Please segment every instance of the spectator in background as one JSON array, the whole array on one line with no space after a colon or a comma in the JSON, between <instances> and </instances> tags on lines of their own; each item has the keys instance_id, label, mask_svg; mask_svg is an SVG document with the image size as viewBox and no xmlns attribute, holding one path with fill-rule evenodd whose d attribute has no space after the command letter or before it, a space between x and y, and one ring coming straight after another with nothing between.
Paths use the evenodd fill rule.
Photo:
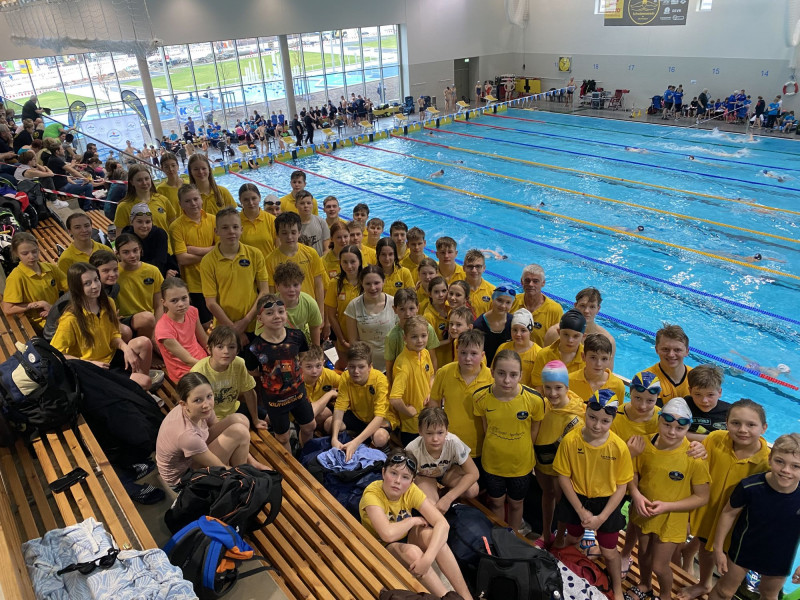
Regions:
<instances>
[{"instance_id":1,"label":"spectator in background","mask_svg":"<svg viewBox=\"0 0 800 600\"><path fill-rule=\"evenodd\" d=\"M32 95L28 101L23 105L22 114L22 119L30 119L33 121L40 118L43 111L43 109L38 107L37 102L37 95Z\"/></svg>"}]
</instances>

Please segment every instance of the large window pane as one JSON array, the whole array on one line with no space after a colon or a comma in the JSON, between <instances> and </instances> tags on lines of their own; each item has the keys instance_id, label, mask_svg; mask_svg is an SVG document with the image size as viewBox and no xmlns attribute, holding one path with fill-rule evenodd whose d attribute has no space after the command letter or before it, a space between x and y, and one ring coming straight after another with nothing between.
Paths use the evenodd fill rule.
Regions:
<instances>
[{"instance_id":1,"label":"large window pane","mask_svg":"<svg viewBox=\"0 0 800 600\"><path fill-rule=\"evenodd\" d=\"M401 103L399 68L395 65L394 67L383 68L383 102L390 103L396 102Z\"/></svg>"},{"instance_id":2,"label":"large window pane","mask_svg":"<svg viewBox=\"0 0 800 600\"><path fill-rule=\"evenodd\" d=\"M365 96L364 79L363 80L364 72L361 70L346 73L346 81L347 93L350 94ZM350 99L349 95L347 99Z\"/></svg>"},{"instance_id":3,"label":"large window pane","mask_svg":"<svg viewBox=\"0 0 800 600\"><path fill-rule=\"evenodd\" d=\"M301 36L297 35L287 35L287 41L289 50L291 69L291 73L293 77L298 77L303 75L303 69L302 46Z\"/></svg>"},{"instance_id":4,"label":"large window pane","mask_svg":"<svg viewBox=\"0 0 800 600\"><path fill-rule=\"evenodd\" d=\"M67 98L68 103L78 100L83 101L87 107L87 113L96 110L94 94L89 79L89 75L82 55L64 55L57 58L55 62L60 73L60 78L63 83ZM58 120L68 121L59 117ZM52 116L56 116L55 109ZM48 106L46 103L41 106ZM65 110L63 114L67 114Z\"/></svg>"},{"instance_id":5,"label":"large window pane","mask_svg":"<svg viewBox=\"0 0 800 600\"><path fill-rule=\"evenodd\" d=\"M325 57L325 65L327 73L338 73L343 71L343 67L341 47L341 31L328 31L322 33L322 50Z\"/></svg>"},{"instance_id":6,"label":"large window pane","mask_svg":"<svg viewBox=\"0 0 800 600\"><path fill-rule=\"evenodd\" d=\"M226 125L223 125L229 130L235 127L237 122L245 118L244 98L241 87L235 86L221 89L222 106Z\"/></svg>"},{"instance_id":7,"label":"large window pane","mask_svg":"<svg viewBox=\"0 0 800 600\"><path fill-rule=\"evenodd\" d=\"M265 81L282 80L282 71L279 44L277 37L259 38L259 46L261 53L261 60Z\"/></svg>"},{"instance_id":8,"label":"large window pane","mask_svg":"<svg viewBox=\"0 0 800 600\"><path fill-rule=\"evenodd\" d=\"M40 96L39 100L40 106L49 107L55 112L64 112L67 102L63 87L60 82L58 70L52 57L44 58L30 59L28 69L29 75L38 96Z\"/></svg>"},{"instance_id":9,"label":"large window pane","mask_svg":"<svg viewBox=\"0 0 800 600\"><path fill-rule=\"evenodd\" d=\"M177 45L164 48L164 57L167 67L171 89L174 94L185 91L195 91L195 84L191 61L191 57L187 46L183 45ZM164 83L167 83L165 78Z\"/></svg>"},{"instance_id":10,"label":"large window pane","mask_svg":"<svg viewBox=\"0 0 800 600\"><path fill-rule=\"evenodd\" d=\"M224 86L241 83L241 78L234 41L213 42L217 71L220 85Z\"/></svg>"},{"instance_id":11,"label":"large window pane","mask_svg":"<svg viewBox=\"0 0 800 600\"><path fill-rule=\"evenodd\" d=\"M367 28L361 28L361 34L363 59L365 67L369 67L371 64L377 67L379 64L379 46L380 44L378 31L378 27L369 27Z\"/></svg>"},{"instance_id":12,"label":"large window pane","mask_svg":"<svg viewBox=\"0 0 800 600\"><path fill-rule=\"evenodd\" d=\"M380 27L380 40L382 64L384 66L398 64L399 62L398 56L397 31L394 25Z\"/></svg>"},{"instance_id":13,"label":"large window pane","mask_svg":"<svg viewBox=\"0 0 800 600\"><path fill-rule=\"evenodd\" d=\"M359 30L355 28L353 29L342 30L343 54L346 71L359 70L363 68L359 35Z\"/></svg>"}]
</instances>

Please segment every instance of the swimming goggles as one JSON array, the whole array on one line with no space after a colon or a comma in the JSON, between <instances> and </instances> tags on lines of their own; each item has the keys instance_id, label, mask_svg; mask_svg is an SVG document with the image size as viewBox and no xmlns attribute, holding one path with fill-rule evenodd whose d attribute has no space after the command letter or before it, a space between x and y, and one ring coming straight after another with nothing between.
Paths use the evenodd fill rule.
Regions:
<instances>
[{"instance_id":1,"label":"swimming goggles","mask_svg":"<svg viewBox=\"0 0 800 600\"><path fill-rule=\"evenodd\" d=\"M600 404L600 402L592 401L587 403L588 408L594 411L598 411L602 410L610 416L616 416L618 410L618 406L612 406Z\"/></svg>"},{"instance_id":2,"label":"swimming goggles","mask_svg":"<svg viewBox=\"0 0 800 600\"><path fill-rule=\"evenodd\" d=\"M260 312L266 309L270 309L276 306L285 306L285 303L281 300L278 300L274 301L266 302L261 308L259 312Z\"/></svg>"},{"instance_id":3,"label":"swimming goggles","mask_svg":"<svg viewBox=\"0 0 800 600\"><path fill-rule=\"evenodd\" d=\"M140 216L148 216L148 217L152 216L152 212L148 211L146 212L140 211L135 212L131 213L131 218L134 218Z\"/></svg>"},{"instance_id":4,"label":"swimming goggles","mask_svg":"<svg viewBox=\"0 0 800 600\"><path fill-rule=\"evenodd\" d=\"M59 576L66 573L77 571L84 575L92 573L98 566L102 569L107 569L114 565L117 559L120 550L112 547L108 549L107 554L88 562L80 563L74 563L56 572Z\"/></svg>"},{"instance_id":5,"label":"swimming goggles","mask_svg":"<svg viewBox=\"0 0 800 600\"><path fill-rule=\"evenodd\" d=\"M663 418L667 423L671 423L677 421L680 426L684 427L689 425L693 422L691 418L679 418L667 413L660 411L659 416Z\"/></svg>"},{"instance_id":6,"label":"swimming goggles","mask_svg":"<svg viewBox=\"0 0 800 600\"><path fill-rule=\"evenodd\" d=\"M652 387L647 387L640 385L632 385L631 387L636 391L640 393L648 392L652 395L657 395L661 392L660 388L651 386Z\"/></svg>"},{"instance_id":7,"label":"swimming goggles","mask_svg":"<svg viewBox=\"0 0 800 600\"><path fill-rule=\"evenodd\" d=\"M280 201L278 201L264 200L263 203L264 206L270 206L279 205L280 203Z\"/></svg>"},{"instance_id":8,"label":"swimming goggles","mask_svg":"<svg viewBox=\"0 0 800 600\"><path fill-rule=\"evenodd\" d=\"M415 474L417 470L417 464L415 460L409 457L400 454L396 454L389 458L389 462L394 465L406 464L410 470Z\"/></svg>"}]
</instances>

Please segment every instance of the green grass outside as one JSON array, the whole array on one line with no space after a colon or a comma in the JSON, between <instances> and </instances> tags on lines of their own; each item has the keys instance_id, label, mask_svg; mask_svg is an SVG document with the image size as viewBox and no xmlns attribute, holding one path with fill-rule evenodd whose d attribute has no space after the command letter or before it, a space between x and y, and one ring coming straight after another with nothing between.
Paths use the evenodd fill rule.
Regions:
<instances>
[{"instance_id":1,"label":"green grass outside","mask_svg":"<svg viewBox=\"0 0 800 600\"><path fill-rule=\"evenodd\" d=\"M50 91L39 94L38 95L39 106L48 107L54 110L65 109L74 101L83 101L88 105L92 105L96 102L94 98L68 93L66 100L64 93L56 91Z\"/></svg>"},{"instance_id":2,"label":"green grass outside","mask_svg":"<svg viewBox=\"0 0 800 600\"><path fill-rule=\"evenodd\" d=\"M382 40L382 45L378 40L374 40L362 42L362 47L377 48L380 44L385 49L397 49L397 37L392 37L390 38L386 38Z\"/></svg>"}]
</instances>

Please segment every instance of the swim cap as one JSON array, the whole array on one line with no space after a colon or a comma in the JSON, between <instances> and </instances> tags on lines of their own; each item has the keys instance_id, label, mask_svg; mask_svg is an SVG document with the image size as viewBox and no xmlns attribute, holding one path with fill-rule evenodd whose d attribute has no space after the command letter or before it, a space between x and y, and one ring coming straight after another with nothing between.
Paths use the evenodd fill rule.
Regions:
<instances>
[{"instance_id":1,"label":"swim cap","mask_svg":"<svg viewBox=\"0 0 800 600\"><path fill-rule=\"evenodd\" d=\"M521 325L525 327L531 332L533 328L533 318L531 312L525 308L521 308L513 313L511 325Z\"/></svg>"},{"instance_id":2,"label":"swim cap","mask_svg":"<svg viewBox=\"0 0 800 600\"><path fill-rule=\"evenodd\" d=\"M264 199L264 203L271 202L274 204L280 204L280 199L274 194L268 194Z\"/></svg>"},{"instance_id":3,"label":"swim cap","mask_svg":"<svg viewBox=\"0 0 800 600\"><path fill-rule=\"evenodd\" d=\"M756 260L762 260L762 255L760 253L756 253L753 258Z\"/></svg>"},{"instance_id":4,"label":"swim cap","mask_svg":"<svg viewBox=\"0 0 800 600\"><path fill-rule=\"evenodd\" d=\"M641 371L635 375L631 381L630 387L639 386L647 389L656 388L660 391L662 389L660 381L656 374L649 371Z\"/></svg>"},{"instance_id":5,"label":"swim cap","mask_svg":"<svg viewBox=\"0 0 800 600\"><path fill-rule=\"evenodd\" d=\"M562 361L554 360L547 363L544 367L541 374L542 381L543 383L552 382L560 382L569 388L569 374L566 366Z\"/></svg>"},{"instance_id":6,"label":"swim cap","mask_svg":"<svg viewBox=\"0 0 800 600\"><path fill-rule=\"evenodd\" d=\"M691 419L692 415L691 411L687 403L683 397L677 397L668 401L661 410L661 413L669 414L677 418L686 418Z\"/></svg>"},{"instance_id":7,"label":"swim cap","mask_svg":"<svg viewBox=\"0 0 800 600\"><path fill-rule=\"evenodd\" d=\"M781 373L785 374L790 372L790 367L787 365L782 363L777 365L777 370Z\"/></svg>"},{"instance_id":8,"label":"swim cap","mask_svg":"<svg viewBox=\"0 0 800 600\"><path fill-rule=\"evenodd\" d=\"M566 329L576 331L583 333L585 332L586 324L586 320L582 313L574 309L571 309L562 316L559 324L561 330Z\"/></svg>"},{"instance_id":9,"label":"swim cap","mask_svg":"<svg viewBox=\"0 0 800 600\"><path fill-rule=\"evenodd\" d=\"M643 225L639 225L638 227L637 225L637 231L641 232L645 229Z\"/></svg>"},{"instance_id":10,"label":"swim cap","mask_svg":"<svg viewBox=\"0 0 800 600\"><path fill-rule=\"evenodd\" d=\"M492 299L494 300L501 296L509 296L513 299L515 299L517 293L514 287L508 286L499 286L493 291L492 295Z\"/></svg>"},{"instance_id":11,"label":"swim cap","mask_svg":"<svg viewBox=\"0 0 800 600\"><path fill-rule=\"evenodd\" d=\"M130 218L131 224L135 217L146 214L150 216L152 212L149 206L145 203L136 203L132 208L130 214Z\"/></svg>"},{"instance_id":12,"label":"swim cap","mask_svg":"<svg viewBox=\"0 0 800 600\"><path fill-rule=\"evenodd\" d=\"M603 388L598 390L591 396L587 402L590 406L593 404L599 404L601 409L606 410L604 409L618 408L620 403L616 394L610 389Z\"/></svg>"}]
</instances>

